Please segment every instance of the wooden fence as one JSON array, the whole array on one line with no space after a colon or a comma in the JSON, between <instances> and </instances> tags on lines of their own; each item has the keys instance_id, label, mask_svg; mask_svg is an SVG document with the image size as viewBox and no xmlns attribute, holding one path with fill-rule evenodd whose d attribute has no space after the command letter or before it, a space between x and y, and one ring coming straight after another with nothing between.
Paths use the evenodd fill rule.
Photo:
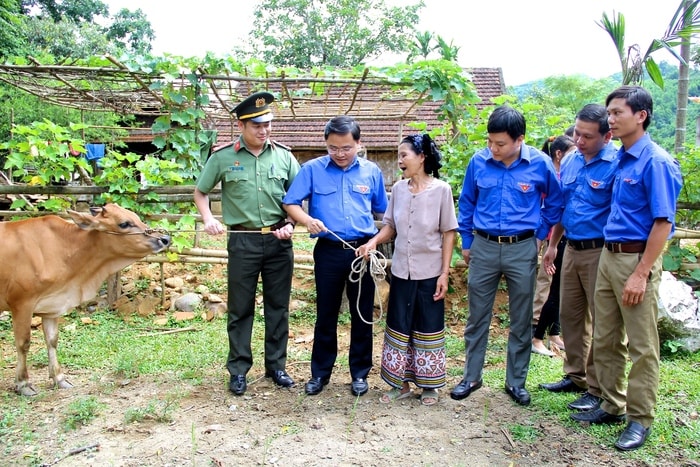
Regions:
<instances>
[{"instance_id":1,"label":"wooden fence","mask_svg":"<svg viewBox=\"0 0 700 467\"><path fill-rule=\"evenodd\" d=\"M62 185L50 186L0 185L0 196L5 195L25 196L30 195L52 196L56 195L74 197L76 201L91 204L93 197L109 192L109 187L87 186L66 186ZM196 263L226 264L228 260L227 250L209 249L198 248L199 235L195 235L194 247L177 252L177 256L157 255L149 256L140 261L156 263ZM135 194L137 201L141 203L169 203L184 202L191 203L194 209L193 193L195 187L190 185L154 187L144 187ZM312 255L295 255L295 268L305 270L312 270L313 259ZM49 214L45 212L0 210L1 217L39 216ZM144 216L146 221L151 220L167 219L171 221L176 221L185 215L192 216L192 214L178 214L168 213L148 215ZM681 228L676 228L675 238L686 239L700 239L700 232ZM700 203L678 203L678 209L700 210ZM221 200L221 190L215 189L209 195L209 199L215 203ZM466 268L464 261L460 260L454 267L458 269ZM693 264L687 265L682 266L687 269L697 269L700 265ZM157 200L153 200L148 197L154 193L159 195ZM194 214L196 221L201 221L201 216Z\"/></svg>"}]
</instances>

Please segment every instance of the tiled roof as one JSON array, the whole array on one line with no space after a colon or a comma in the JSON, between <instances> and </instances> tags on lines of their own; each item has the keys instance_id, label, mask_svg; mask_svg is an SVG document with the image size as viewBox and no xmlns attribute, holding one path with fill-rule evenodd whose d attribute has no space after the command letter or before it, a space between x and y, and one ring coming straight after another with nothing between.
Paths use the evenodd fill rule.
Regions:
<instances>
[{"instance_id":1,"label":"tiled roof","mask_svg":"<svg viewBox=\"0 0 700 467\"><path fill-rule=\"evenodd\" d=\"M420 94L407 82L397 82L370 68L358 69L356 74L324 72L311 76L288 76L283 69L277 72L246 70L241 72L221 71L217 68L209 72L201 67L195 75L202 92L208 93L208 102L203 107L205 128L218 130L218 145L231 141L237 134L237 125L230 112L237 102L254 91L267 90L275 94L273 137L299 151L316 151L323 146L322 130L328 119L341 114L353 115L360 123L363 134L362 140L368 150L384 151L394 147L401 135L410 132L409 122L426 122L430 128L438 125L435 111L440 103L430 102L427 93ZM86 111L110 111L137 117L141 128L131 128L126 143L147 143L153 140L151 126L156 116L169 114L169 110L161 93L164 80L171 81L173 77L131 69L112 57L107 57L110 64L92 67L41 64L34 59L26 65L0 64L0 80L36 95L45 101ZM491 98L506 93L500 68L471 68L472 79L483 105L488 104ZM173 86L191 86L193 76L183 74L172 81Z\"/></svg>"},{"instance_id":2,"label":"tiled roof","mask_svg":"<svg viewBox=\"0 0 700 467\"><path fill-rule=\"evenodd\" d=\"M353 97L356 102L378 102L381 98L386 102L387 89L380 87L365 87L355 95L345 97L345 103L338 97L338 112L327 115L322 118L303 118L303 108L297 108L295 117L285 108L274 109L275 117L272 123L273 139L292 147L294 151L314 150L325 147L323 139L323 128L330 117L345 113L354 116L359 122L362 134L361 139L364 146L371 150L394 150L402 135L409 134L414 130L407 124L414 122L426 122L429 129L439 125L436 112L441 102L427 101L417 105L414 100L409 106L405 106L406 99L401 98L401 107L397 102L395 116L380 117L367 110L354 112L350 102ZM472 81L481 100L478 106L491 105L491 99L506 93L501 68L471 68ZM216 120L214 127L218 132L217 146L227 144L237 136L237 127L229 121ZM381 109L385 116L391 108L386 106ZM408 107L412 107L409 112L404 111Z\"/></svg>"},{"instance_id":3,"label":"tiled roof","mask_svg":"<svg viewBox=\"0 0 700 467\"><path fill-rule=\"evenodd\" d=\"M336 115L347 114L354 116L360 124L363 145L371 151L393 151L402 135L411 133L412 129L408 124L412 122L426 122L429 129L439 125L436 112L441 102L426 100L417 105L420 95L405 95L405 90L392 90L389 86L349 84L345 86L329 86L324 94L304 95L304 86L309 87L309 82L298 83L296 89L289 83L269 82L264 88L279 96L272 106L275 117L272 123L273 139L293 148L297 156L309 150L315 152L324 147L323 130L328 119ZM480 101L479 106L491 105L491 99L506 92L501 68L469 68ZM207 126L218 131L217 147L227 144L238 136L237 126L234 118L223 118L219 112L208 114ZM153 136L147 123L143 130L132 130L126 142L152 142ZM254 83L243 81L236 86L235 93L239 95L247 95L254 90ZM227 105L233 107L234 103Z\"/></svg>"}]
</instances>

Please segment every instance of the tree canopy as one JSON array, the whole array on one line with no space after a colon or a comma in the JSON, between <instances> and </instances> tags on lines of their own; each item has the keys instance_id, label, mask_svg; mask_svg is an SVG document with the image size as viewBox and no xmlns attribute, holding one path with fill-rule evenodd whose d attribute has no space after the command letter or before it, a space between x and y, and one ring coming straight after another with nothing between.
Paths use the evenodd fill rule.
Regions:
<instances>
[{"instance_id":1,"label":"tree canopy","mask_svg":"<svg viewBox=\"0 0 700 467\"><path fill-rule=\"evenodd\" d=\"M140 9L133 11L124 8L111 17L107 4L99 0L0 0L0 57L32 55L50 55L59 59L67 59L86 58L94 55L117 54L122 52L145 53L151 51L151 42L155 37L151 24Z\"/></svg>"},{"instance_id":2,"label":"tree canopy","mask_svg":"<svg viewBox=\"0 0 700 467\"><path fill-rule=\"evenodd\" d=\"M414 4L398 7L387 6L384 0L264 0L256 10L253 28L250 34L253 51L262 60L276 65L310 69L316 66L353 67L386 53L405 53L414 37L419 17L418 12L424 5L422 0Z\"/></svg>"}]
</instances>

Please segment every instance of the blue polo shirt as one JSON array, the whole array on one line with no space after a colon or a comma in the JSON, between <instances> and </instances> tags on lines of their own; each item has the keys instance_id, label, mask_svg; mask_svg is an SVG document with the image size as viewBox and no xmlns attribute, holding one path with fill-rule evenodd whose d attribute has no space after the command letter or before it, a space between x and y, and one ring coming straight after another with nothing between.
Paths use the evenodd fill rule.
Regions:
<instances>
[{"instance_id":1,"label":"blue polo shirt","mask_svg":"<svg viewBox=\"0 0 700 467\"><path fill-rule=\"evenodd\" d=\"M652 141L647 133L628 149L623 147L618 150L619 168L613 184L611 212L604 230L605 241L615 242L646 241L653 225L655 219L665 219L673 225L668 238L673 235L677 199L682 186L682 177L678 161L673 158L662 148Z\"/></svg>"},{"instance_id":2,"label":"blue polo shirt","mask_svg":"<svg viewBox=\"0 0 700 467\"><path fill-rule=\"evenodd\" d=\"M476 153L471 159L467 168L459 201L458 230L461 236L463 249L471 248L475 229L494 235L512 235L534 230L538 239L542 240L546 238L551 227L560 221L563 200L559 180L550 157L533 147L522 144L520 157L509 166L493 159L491 151L487 148Z\"/></svg>"},{"instance_id":3,"label":"blue polo shirt","mask_svg":"<svg viewBox=\"0 0 700 467\"><path fill-rule=\"evenodd\" d=\"M383 176L378 166L373 162L358 157L344 170L334 163L328 154L304 163L284 198L283 203L289 205L302 205L303 200L308 200L308 212L310 216L321 220L327 228L344 240L349 241L374 235L377 231L372 213L383 214L386 210L388 202ZM335 237L326 231L317 236L337 241Z\"/></svg>"},{"instance_id":4,"label":"blue polo shirt","mask_svg":"<svg viewBox=\"0 0 700 467\"><path fill-rule=\"evenodd\" d=\"M585 161L584 155L577 150L562 161L560 173L564 202L562 217L561 221L568 238L574 240L604 239L603 230L610 212L613 185L618 165L617 148L610 142L595 156L589 161Z\"/></svg>"}]
</instances>

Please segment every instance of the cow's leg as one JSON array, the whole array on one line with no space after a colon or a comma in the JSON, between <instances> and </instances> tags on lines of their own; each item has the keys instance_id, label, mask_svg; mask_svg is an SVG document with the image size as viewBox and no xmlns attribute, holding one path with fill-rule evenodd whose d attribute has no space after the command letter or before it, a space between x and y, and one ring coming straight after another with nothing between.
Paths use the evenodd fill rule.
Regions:
<instances>
[{"instance_id":1,"label":"cow's leg","mask_svg":"<svg viewBox=\"0 0 700 467\"><path fill-rule=\"evenodd\" d=\"M31 311L24 312L23 310L19 309L12 314L13 331L14 335L17 354L17 359L15 385L15 391L19 394L26 396L33 396L38 393L29 381L29 377L27 365L27 356L31 342L31 323L32 315Z\"/></svg>"},{"instance_id":2,"label":"cow's leg","mask_svg":"<svg viewBox=\"0 0 700 467\"><path fill-rule=\"evenodd\" d=\"M73 387L71 383L67 381L57 358L58 332L58 319L44 317L42 321L42 327L47 348L48 356L49 377L53 380L56 386L63 389Z\"/></svg>"}]
</instances>

